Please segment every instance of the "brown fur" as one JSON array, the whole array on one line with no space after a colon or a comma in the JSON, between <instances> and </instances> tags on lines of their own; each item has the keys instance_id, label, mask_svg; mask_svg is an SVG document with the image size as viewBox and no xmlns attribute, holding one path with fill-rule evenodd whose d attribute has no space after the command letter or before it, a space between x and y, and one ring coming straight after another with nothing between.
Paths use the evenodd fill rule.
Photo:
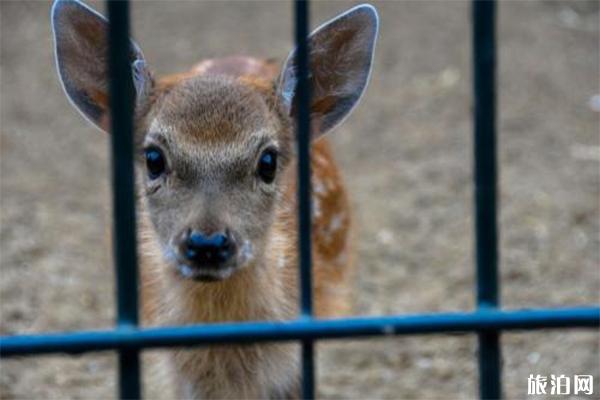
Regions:
<instances>
[{"instance_id":1,"label":"brown fur","mask_svg":"<svg viewBox=\"0 0 600 400\"><path fill-rule=\"evenodd\" d=\"M296 169L293 153L293 131L290 119L278 107L273 88L277 72L270 63L255 59L237 57L235 66L231 59L205 61L188 73L158 79L150 114L138 125L151 128L153 119L160 115L162 125L168 125L172 135L164 139L181 158L191 158L199 151L206 155L218 148L233 156L243 155L241 149L248 148L257 129L265 130L264 135L280 142L283 167L278 184L280 188L272 216L258 216L272 220L260 255L255 258L260 265L249 265L223 281L206 283L187 280L179 276L173 268L165 264L157 236L157 221L153 223L147 201L141 200L140 223L143 316L146 324L170 325L212 322L261 320L283 320L295 318L298 312ZM171 362L176 371L179 397L237 398L298 397L298 346L294 344L265 344L173 351ZM312 144L313 197L314 289L315 312L320 318L346 314L350 311L349 281L352 275L351 236L351 213L341 177L326 139L322 138ZM206 166L195 165L188 168L190 176ZM222 118L224 110L229 114L226 120ZM197 109L203 109L202 116L197 115ZM205 170L208 176L214 171Z\"/></svg>"}]
</instances>

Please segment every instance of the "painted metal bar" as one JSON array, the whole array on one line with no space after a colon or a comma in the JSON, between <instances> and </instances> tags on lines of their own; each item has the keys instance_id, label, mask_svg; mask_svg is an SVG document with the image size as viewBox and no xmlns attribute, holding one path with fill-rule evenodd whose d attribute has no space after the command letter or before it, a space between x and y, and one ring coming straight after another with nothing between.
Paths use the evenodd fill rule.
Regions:
<instances>
[{"instance_id":1,"label":"painted metal bar","mask_svg":"<svg viewBox=\"0 0 600 400\"><path fill-rule=\"evenodd\" d=\"M404 335L472 333L488 330L528 330L566 328L600 328L600 306L557 309L503 310L480 310L472 312L422 314L366 318L353 318L322 320L318 319L309 320L303 319L284 322L252 322L137 329L122 329L110 331L94 331L54 334L21 335L0 337L0 357L7 357L54 353L65 353L76 354L93 351L152 348L201 346L215 344L327 339Z\"/></svg>"},{"instance_id":2,"label":"painted metal bar","mask_svg":"<svg viewBox=\"0 0 600 400\"><path fill-rule=\"evenodd\" d=\"M474 126L474 156L476 257L477 279L477 306L482 309L498 307L499 303L497 203L496 121L496 40L495 36L496 4L494 0L472 0L472 22L473 26L472 41L473 56ZM480 398L485 399L496 399L501 397L501 359L500 332L493 330L479 332L479 344Z\"/></svg>"},{"instance_id":3,"label":"painted metal bar","mask_svg":"<svg viewBox=\"0 0 600 400\"><path fill-rule=\"evenodd\" d=\"M298 165L298 197L299 219L299 249L301 292L301 310L303 315L310 317L312 313L312 288L311 269L312 263L311 240L311 182L310 159L310 86L308 79L309 70L308 39L308 0L296 0L295 4L296 26L296 59L298 74L298 79L296 87L297 127Z\"/></svg>"},{"instance_id":4,"label":"painted metal bar","mask_svg":"<svg viewBox=\"0 0 600 400\"><path fill-rule=\"evenodd\" d=\"M117 283L117 323L120 330L135 329L138 323L138 296L135 212L134 197L133 132L133 113L134 97L130 57L129 20L129 1L107 1L109 21L109 55L110 87L111 137L114 225L113 238L114 254ZM141 394L139 353L138 349L122 348L119 352L119 365L118 376L120 399L139 399Z\"/></svg>"},{"instance_id":5,"label":"painted metal bar","mask_svg":"<svg viewBox=\"0 0 600 400\"><path fill-rule=\"evenodd\" d=\"M298 165L298 221L300 277L300 306L302 318L311 319L313 310L312 297L312 275L311 224L311 182L310 159L310 93L311 89L309 81L309 45L308 41L309 27L309 0L295 0L295 23L296 63L298 74L298 80L296 86L297 127ZM315 391L314 354L314 347L311 340L303 340L302 345L302 399L313 399Z\"/></svg>"}]
</instances>

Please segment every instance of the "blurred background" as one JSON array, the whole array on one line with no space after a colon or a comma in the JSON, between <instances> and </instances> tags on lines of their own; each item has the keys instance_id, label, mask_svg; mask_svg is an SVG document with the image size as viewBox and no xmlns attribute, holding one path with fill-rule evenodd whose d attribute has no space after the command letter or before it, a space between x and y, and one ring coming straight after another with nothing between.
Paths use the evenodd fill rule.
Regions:
<instances>
[{"instance_id":1,"label":"blurred background","mask_svg":"<svg viewBox=\"0 0 600 400\"><path fill-rule=\"evenodd\" d=\"M373 315L474 309L470 28L470 7L467 1L374 1L382 20L371 84L358 109L331 137L359 218L359 272L355 290L357 315ZM598 1L528 1L500 1L498 26L499 54L499 119L501 282L503 308L575 306L600 302L600 70ZM0 1L0 334L111 328L114 320L113 272L105 231L109 223L108 137L88 125L68 103L56 76L47 1ZM321 343L318 347L319 398L460 398L477 396L476 338L470 335L414 337ZM139 1L133 3L133 32L147 59L158 74L185 70L200 59L235 54L285 58L292 45L292 8L288 1ZM0 397L4 399L61 398L113 398L115 394L115 357L109 353L69 357L49 357L3 360L0 367ZM507 398L526 398L528 374L593 374L596 392L600 389L599 333L593 331L566 331L503 334L504 387ZM313 27L359 2L319 1L312 5ZM90 2L96 9L105 12L102 2Z\"/></svg>"}]
</instances>

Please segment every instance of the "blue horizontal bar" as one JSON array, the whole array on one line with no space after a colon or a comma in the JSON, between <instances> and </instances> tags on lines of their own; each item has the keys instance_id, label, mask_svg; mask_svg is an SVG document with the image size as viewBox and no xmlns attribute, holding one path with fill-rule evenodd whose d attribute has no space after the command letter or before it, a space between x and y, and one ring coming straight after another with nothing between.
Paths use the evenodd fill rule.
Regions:
<instances>
[{"instance_id":1,"label":"blue horizontal bar","mask_svg":"<svg viewBox=\"0 0 600 400\"><path fill-rule=\"evenodd\" d=\"M464 333L485 330L526 330L552 328L600 328L600 307L576 307L578 308L516 310L512 311L486 310L466 312L427 314L366 318L333 319L327 320L305 319L283 322L250 322L138 329L134 328L121 328L116 330L79 332L59 334L21 335L0 337L0 357L31 355L46 353L80 353L94 351L204 345L212 344L319 339L351 338L356 337L419 334Z\"/></svg>"}]
</instances>

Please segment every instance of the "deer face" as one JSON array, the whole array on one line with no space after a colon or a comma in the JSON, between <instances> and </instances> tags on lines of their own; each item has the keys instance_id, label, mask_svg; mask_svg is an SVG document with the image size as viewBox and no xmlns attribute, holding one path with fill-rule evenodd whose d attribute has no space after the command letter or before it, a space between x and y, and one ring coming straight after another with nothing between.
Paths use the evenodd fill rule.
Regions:
<instances>
[{"instance_id":1,"label":"deer face","mask_svg":"<svg viewBox=\"0 0 600 400\"><path fill-rule=\"evenodd\" d=\"M201 76L185 80L165 94L154 107L156 111L151 113L141 148L139 181L143 183L143 192L148 212L166 257L175 265L183 276L198 279L223 279L261 257L268 235L275 207L282 189L284 172L292 151L291 133L288 125L278 117L263 94L232 78Z\"/></svg>"},{"instance_id":2,"label":"deer face","mask_svg":"<svg viewBox=\"0 0 600 400\"><path fill-rule=\"evenodd\" d=\"M295 181L288 167L294 156L294 126L297 76L295 51L291 52L282 68L279 81L259 85L250 78L233 74L190 74L174 81L155 83L138 46L132 41L130 57L136 94L137 160L138 182L146 211L163 252L164 261L177 269L183 277L201 280L223 280L239 269L261 263L277 206L284 207L282 192ZM340 124L358 102L368 82L378 24L377 15L372 7L363 5L354 8L318 28L309 38L311 75L309 79L312 94L310 108L313 140ZM52 21L58 70L65 91L75 106L85 117L102 130L107 130L110 112L108 104L107 41L107 23L104 18L77 0L56 0L52 10Z\"/></svg>"}]
</instances>

